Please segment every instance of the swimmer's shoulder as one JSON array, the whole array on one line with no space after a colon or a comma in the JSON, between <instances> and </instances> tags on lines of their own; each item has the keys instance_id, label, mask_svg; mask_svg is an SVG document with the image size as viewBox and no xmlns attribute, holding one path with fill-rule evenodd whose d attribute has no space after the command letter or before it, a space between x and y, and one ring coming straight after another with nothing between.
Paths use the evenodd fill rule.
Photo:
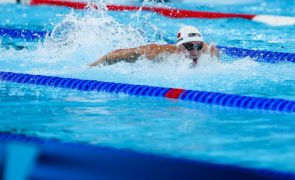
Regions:
<instances>
[{"instance_id":1,"label":"swimmer's shoulder","mask_svg":"<svg viewBox=\"0 0 295 180\"><path fill-rule=\"evenodd\" d=\"M155 48L170 49L176 49L176 45L172 44L158 45L160 44L148 44L150 45L140 46L141 47Z\"/></svg>"},{"instance_id":2,"label":"swimmer's shoulder","mask_svg":"<svg viewBox=\"0 0 295 180\"><path fill-rule=\"evenodd\" d=\"M211 45L207 43L204 42L203 45L204 43L204 48L202 50L203 53L209 53L209 51L211 47Z\"/></svg>"},{"instance_id":3,"label":"swimmer's shoulder","mask_svg":"<svg viewBox=\"0 0 295 180\"><path fill-rule=\"evenodd\" d=\"M167 44L165 45L159 45L159 48L164 52L172 53L176 52L177 49L175 45L171 44Z\"/></svg>"},{"instance_id":4,"label":"swimmer's shoulder","mask_svg":"<svg viewBox=\"0 0 295 180\"><path fill-rule=\"evenodd\" d=\"M164 45L152 44L148 44L150 45L140 46L139 48L139 52L142 54L146 54L144 55L151 54L152 54L156 56L157 55L164 53L175 53L177 49L175 45L169 44Z\"/></svg>"},{"instance_id":5,"label":"swimmer's shoulder","mask_svg":"<svg viewBox=\"0 0 295 180\"><path fill-rule=\"evenodd\" d=\"M163 45L155 44L151 44L147 45L138 47L141 49L149 50L147 49L152 50L153 50L161 52L167 52L172 53L176 52L177 48L176 49L176 45L170 44Z\"/></svg>"}]
</instances>

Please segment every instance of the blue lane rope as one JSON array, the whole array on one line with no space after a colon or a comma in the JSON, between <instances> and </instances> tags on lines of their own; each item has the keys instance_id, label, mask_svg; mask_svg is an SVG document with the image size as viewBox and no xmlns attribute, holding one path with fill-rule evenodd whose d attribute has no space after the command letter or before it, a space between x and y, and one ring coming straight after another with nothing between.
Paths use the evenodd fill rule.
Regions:
<instances>
[{"instance_id":1,"label":"blue lane rope","mask_svg":"<svg viewBox=\"0 0 295 180\"><path fill-rule=\"evenodd\" d=\"M260 50L254 50L241 48L233 47L217 46L221 51L221 52L226 54L230 56L242 58L247 57L249 57L261 62L277 63L278 62L290 62L295 63L295 54L291 53L276 52ZM37 40L46 36L46 34L50 34L50 32L38 31L30 30L12 29L4 28L0 28L0 36L6 37L17 38L22 38L30 41L35 40ZM173 44L176 42L172 40L167 38L168 39L163 39L168 43Z\"/></svg>"},{"instance_id":2,"label":"blue lane rope","mask_svg":"<svg viewBox=\"0 0 295 180\"><path fill-rule=\"evenodd\" d=\"M179 99L183 100L216 105L239 108L246 109L255 109L275 111L295 113L295 101L280 99L263 98L259 97L254 97L220 93L201 91L170 88L148 86L142 85L134 85L118 83L96 81L92 80L84 80L58 77L37 75L25 74L9 72L0 72L0 80L4 81L11 82L26 84L31 84L47 86L64 88L81 90L82 91L101 91L115 93L125 93L130 95L147 96L163 97Z\"/></svg>"},{"instance_id":3,"label":"blue lane rope","mask_svg":"<svg viewBox=\"0 0 295 180\"><path fill-rule=\"evenodd\" d=\"M240 48L233 47L217 46L221 51L221 52L233 57L243 58L245 57L249 57L256 60L256 61L263 62L273 63L284 62L290 62L295 63L295 54L291 53L274 52L270 51L260 50L255 50Z\"/></svg>"},{"instance_id":4,"label":"blue lane rope","mask_svg":"<svg viewBox=\"0 0 295 180\"><path fill-rule=\"evenodd\" d=\"M32 30L14 29L5 28L1 27L0 30L0 36L4 37L15 38L19 38L24 39L29 41L36 40L40 39L45 37L48 32Z\"/></svg>"},{"instance_id":5,"label":"blue lane rope","mask_svg":"<svg viewBox=\"0 0 295 180\"><path fill-rule=\"evenodd\" d=\"M34 168L31 170L30 179L74 179L102 179L208 179L210 180L224 178L222 179L237 180L235 179L244 180L267 180L287 180L295 179L295 174L291 173L281 172L273 170L249 168L232 165L217 164L208 162L163 156L147 153L143 153L125 149L118 149L109 147L95 146L87 144L63 142L56 140L29 136L17 134L4 133L0 132L0 143L1 147L14 143L30 145L37 147L39 151L39 157Z\"/></svg>"}]
</instances>

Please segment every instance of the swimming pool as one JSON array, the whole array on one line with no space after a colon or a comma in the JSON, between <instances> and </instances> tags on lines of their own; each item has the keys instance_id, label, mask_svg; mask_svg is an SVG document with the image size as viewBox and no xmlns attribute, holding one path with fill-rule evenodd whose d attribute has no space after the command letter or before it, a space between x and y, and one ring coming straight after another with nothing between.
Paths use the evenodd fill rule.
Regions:
<instances>
[{"instance_id":1,"label":"swimming pool","mask_svg":"<svg viewBox=\"0 0 295 180\"><path fill-rule=\"evenodd\" d=\"M294 53L295 38L293 26L272 26L241 19L172 19L147 12L119 12L75 11L64 7L1 5L0 11L5 12L1 19L1 27L17 28L48 31L53 31L53 35L40 42L30 42L19 39L3 38L0 53L0 60L1 71L36 74L155 86L170 87L272 98L295 99L295 67L293 63L260 63L248 58L238 59L223 55L220 63L202 63L196 68L189 68L189 61L175 56L165 57L162 61L155 63L142 59L136 63L132 64L122 62L115 65L98 68L88 68L87 65L109 51L118 48L142 45L150 42L165 43L165 39L173 40L178 28L184 24L197 25L201 30L206 40L217 44L236 47ZM214 106L198 103L148 97L141 97L118 94L88 92L0 82L1 111L0 109L1 131L54 138L66 141L84 142L121 148L127 148L140 151L185 158L232 164L249 167L259 167L294 172L294 114L253 110L247 110ZM261 14L270 14L295 16L294 1L260 1L244 4L224 5L175 3L168 6L186 9ZM11 44L24 47L23 51L10 48Z\"/></svg>"}]
</instances>

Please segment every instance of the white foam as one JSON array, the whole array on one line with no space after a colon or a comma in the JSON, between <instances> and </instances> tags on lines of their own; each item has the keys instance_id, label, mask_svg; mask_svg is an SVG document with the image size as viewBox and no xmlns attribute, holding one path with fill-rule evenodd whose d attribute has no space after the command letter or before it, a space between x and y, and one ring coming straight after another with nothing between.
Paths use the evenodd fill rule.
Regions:
<instances>
[{"instance_id":1,"label":"white foam","mask_svg":"<svg viewBox=\"0 0 295 180\"><path fill-rule=\"evenodd\" d=\"M146 44L147 43L145 37L141 35L141 32L131 26L121 24L116 21L110 16L106 15L103 11L97 12L93 12L90 10L87 14L82 16L72 12L65 16L64 20L55 26L51 35L46 37L43 43L40 42L36 50L32 51L28 50L17 51L12 49L8 51L3 52L4 59L9 59L9 62L13 62L19 64L23 63L28 65L23 70L30 73L53 74L57 75L83 71L90 62L94 61L108 52L115 49L122 48L133 47ZM10 68L15 69L11 65ZM17 69L21 70L22 68Z\"/></svg>"}]
</instances>

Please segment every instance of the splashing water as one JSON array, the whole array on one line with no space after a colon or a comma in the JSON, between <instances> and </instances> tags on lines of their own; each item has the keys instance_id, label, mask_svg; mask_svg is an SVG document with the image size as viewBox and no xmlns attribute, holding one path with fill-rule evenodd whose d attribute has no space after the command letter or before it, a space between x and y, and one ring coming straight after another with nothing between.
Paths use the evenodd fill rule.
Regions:
<instances>
[{"instance_id":1,"label":"splashing water","mask_svg":"<svg viewBox=\"0 0 295 180\"><path fill-rule=\"evenodd\" d=\"M82 92L56 88L0 82L0 95L1 105L0 117L2 131L35 135L69 141L79 141L157 153L189 158L238 164L247 166L262 167L294 171L294 115L285 113L273 113L261 111L251 111L220 107L182 101L171 101L166 99L145 97L137 97L120 94L89 92ZM1 71L7 71L107 81L183 88L269 97L278 97L288 99L295 99L295 66L291 63L283 63L273 64L256 62L248 58L240 59L234 59L223 55L220 61L212 61L209 55L203 55L196 67L191 67L191 61L183 56L174 54L161 56L155 62L142 57L135 63L122 62L108 66L91 68L87 65L113 49L135 47L153 42L162 44L161 35L176 34L177 29L187 20L168 20L156 15L141 12L121 13L106 13L103 8L98 11L88 10L84 13L73 11L67 14L60 23L55 25L50 36L46 37L44 41L36 43L34 49L24 49L19 51L11 49L0 48L0 63ZM233 31L229 31L236 25L228 26L241 21L236 20L216 20L203 23L207 30L203 31L207 38L229 46L232 39L236 41L230 45L241 47L259 35L266 33L268 37L257 38L260 43L247 46L253 48L266 48L270 45L278 46L277 42L269 43L265 42L286 39L287 35L282 36L286 32L279 28L275 31L267 31L259 32L264 26L252 25L258 30L253 30L254 35L244 36L240 26ZM249 28L252 24L242 21ZM275 37L270 34L281 34ZM201 21L193 20L196 24ZM287 40L292 42L292 37Z\"/></svg>"}]
</instances>

